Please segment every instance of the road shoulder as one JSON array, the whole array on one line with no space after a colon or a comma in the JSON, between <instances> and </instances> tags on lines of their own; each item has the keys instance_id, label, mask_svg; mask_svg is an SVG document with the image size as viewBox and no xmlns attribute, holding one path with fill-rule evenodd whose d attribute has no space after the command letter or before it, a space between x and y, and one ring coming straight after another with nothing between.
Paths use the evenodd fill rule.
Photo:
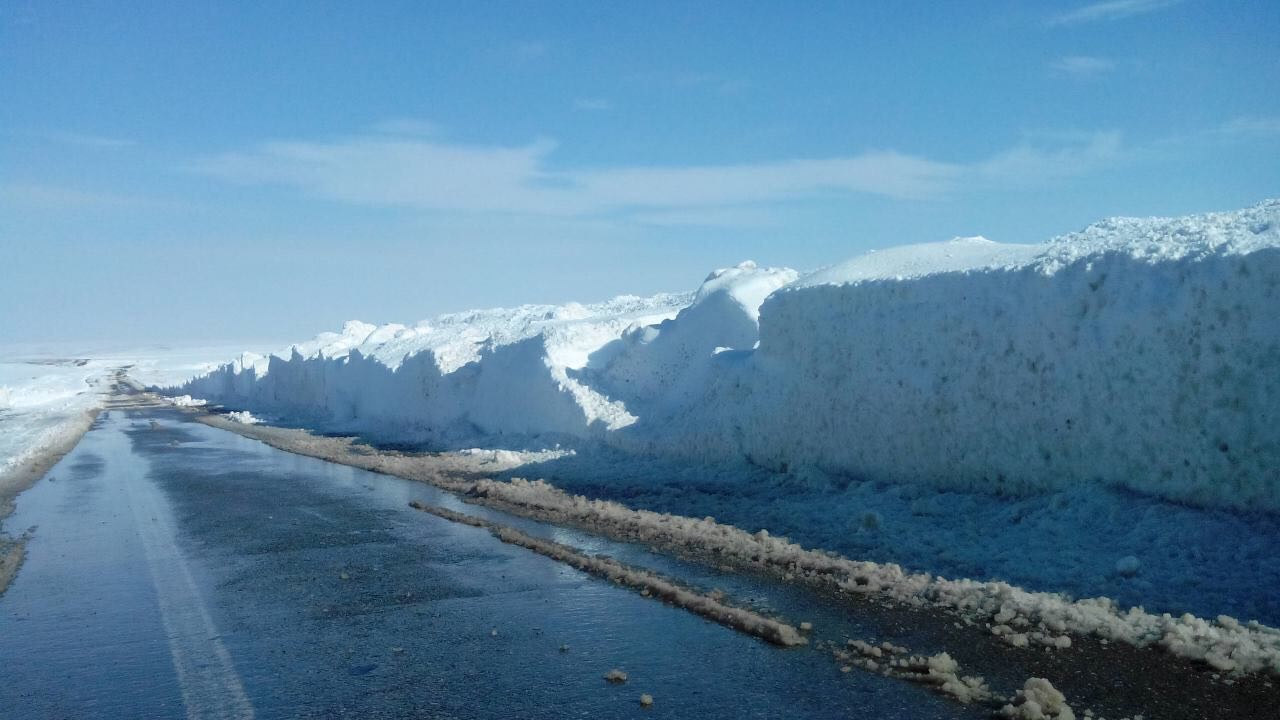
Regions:
<instances>
[{"instance_id":1,"label":"road shoulder","mask_svg":"<svg viewBox=\"0 0 1280 720\"><path fill-rule=\"evenodd\" d=\"M14 538L5 532L3 522L14 511L16 498L23 492L31 488L42 478L69 452L75 447L97 418L102 408L94 407L74 417L51 444L36 451L11 470L0 475L0 596L4 593L20 568L25 555L26 534Z\"/></svg>"}]
</instances>

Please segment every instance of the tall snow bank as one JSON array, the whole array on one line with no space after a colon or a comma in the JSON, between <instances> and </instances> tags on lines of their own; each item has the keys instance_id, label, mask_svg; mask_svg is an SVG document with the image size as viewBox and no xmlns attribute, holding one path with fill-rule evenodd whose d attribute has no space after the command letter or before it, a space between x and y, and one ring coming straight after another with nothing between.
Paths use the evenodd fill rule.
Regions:
<instances>
[{"instance_id":1,"label":"tall snow bank","mask_svg":"<svg viewBox=\"0 0 1280 720\"><path fill-rule=\"evenodd\" d=\"M760 346L744 367L723 377L713 396L674 426L670 445L712 457L738 453L770 467L802 462L864 477L992 490L1057 487L1094 479L1173 499L1217 506L1280 509L1280 200L1241 211L1173 219L1115 219L1037 246L1009 246L974 238L874 253L811 276L771 295L760 310Z\"/></svg>"},{"instance_id":2,"label":"tall snow bank","mask_svg":"<svg viewBox=\"0 0 1280 720\"><path fill-rule=\"evenodd\" d=\"M365 431L388 440L454 444L539 436L591 437L632 424L636 418L620 403L578 379L593 354L631 328L654 324L673 316L692 299L689 294L666 294L648 298L622 296L601 304L535 305L443 315L412 327L348 322L340 333L326 333L276 356L242 358L181 387L181 392L265 414L321 423L326 428Z\"/></svg>"},{"instance_id":3,"label":"tall snow bank","mask_svg":"<svg viewBox=\"0 0 1280 720\"><path fill-rule=\"evenodd\" d=\"M677 457L749 461L779 469L805 464L866 478L993 491L1050 488L1100 481L1167 498L1205 505L1280 510L1280 316L1280 200L1244 210L1174 219L1113 219L1039 245L1005 245L974 237L875 252L800 279L792 270L742 265L713 273L696 294L620 298L596 305L534 306L444 315L412 326L354 323L269 359L245 357L177 390L259 413L314 421L327 429L359 430L389 439L489 445L500 437L567 436Z\"/></svg>"}]
</instances>

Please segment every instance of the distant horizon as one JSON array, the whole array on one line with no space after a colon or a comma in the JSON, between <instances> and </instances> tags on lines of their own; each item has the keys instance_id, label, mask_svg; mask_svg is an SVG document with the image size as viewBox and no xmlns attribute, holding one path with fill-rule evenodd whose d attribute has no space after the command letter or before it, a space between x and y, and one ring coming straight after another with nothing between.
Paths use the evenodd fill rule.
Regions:
<instances>
[{"instance_id":1,"label":"distant horizon","mask_svg":"<svg viewBox=\"0 0 1280 720\"><path fill-rule=\"evenodd\" d=\"M23 355L37 360L55 357L105 356L151 350L240 349L272 352L286 350L293 345L307 341L327 332L340 333L344 324L355 321L381 326L392 324L411 326L444 315L477 310L495 310L524 305L562 306L569 303L591 304L605 302L624 295L652 296L665 293L695 292L701 283L700 279L689 287L660 289L650 293L617 293L603 297L569 299L545 302L533 300L502 305L485 304L449 309L422 317L377 319L349 317L330 326L289 338L275 337L270 334L258 337L226 338L203 336L180 337L131 343L112 338L64 338L8 342L0 341L0 362L21 360ZM803 277L864 254L901 246L889 246L872 249L813 268L793 268ZM1270 202L1280 202L1280 197L1270 197L1236 208L1219 208L1183 214L1190 216L1238 210ZM1086 225L1049 236L1038 242L1046 242L1081 230L1097 222L1117 218L1141 218L1154 216L1115 215L1098 219ZM969 236L954 235L949 237L927 242L944 242ZM707 268L706 275L722 268ZM755 262L750 257L739 262Z\"/></svg>"},{"instance_id":2,"label":"distant horizon","mask_svg":"<svg viewBox=\"0 0 1280 720\"><path fill-rule=\"evenodd\" d=\"M390 0L371 8L331 7L300 15L282 7L248 5L0 6L0 98L0 345L222 345L230 337L306 338L353 319L409 324L448 312L693 290L708 271L746 260L809 271L880 248L978 235L1003 243L1040 243L1111 216L1176 216L1240 209L1280 194L1280 96L1257 89L1280 86L1280 60L1272 37L1280 17L1276 3L1155 0L1029 4L998 0L952 7L914 1L885 7L653 3L642 14L625 7L548 7L494 2L442 7Z\"/></svg>"}]
</instances>

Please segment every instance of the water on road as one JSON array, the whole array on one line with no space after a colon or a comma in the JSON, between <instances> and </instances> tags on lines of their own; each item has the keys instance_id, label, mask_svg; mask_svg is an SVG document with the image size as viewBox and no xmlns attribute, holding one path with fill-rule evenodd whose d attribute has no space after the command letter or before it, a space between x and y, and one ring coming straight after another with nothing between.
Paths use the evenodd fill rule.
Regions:
<instances>
[{"instance_id":1,"label":"water on road","mask_svg":"<svg viewBox=\"0 0 1280 720\"><path fill-rule=\"evenodd\" d=\"M0 604L0 717L8 718L577 717L864 717L944 718L986 715L905 683L866 673L842 673L829 654L812 648L780 649L495 539L486 531L409 509L410 499L485 515L533 534L658 570L705 588L724 587L731 597L858 633L857 620L838 616L797 590L725 575L628 546L470 506L431 487L291 454L191 421L177 410L110 410L45 480L20 498L9 529L34 528L25 565ZM608 684L602 676L614 667L627 671L626 684ZM641 693L653 695L653 707L640 707Z\"/></svg>"}]
</instances>

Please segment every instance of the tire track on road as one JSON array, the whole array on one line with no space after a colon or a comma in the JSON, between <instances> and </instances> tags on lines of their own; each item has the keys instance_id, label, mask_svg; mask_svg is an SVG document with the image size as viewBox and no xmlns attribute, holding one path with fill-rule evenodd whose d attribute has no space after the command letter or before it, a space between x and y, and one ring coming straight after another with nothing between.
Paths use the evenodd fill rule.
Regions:
<instances>
[{"instance_id":1,"label":"tire track on road","mask_svg":"<svg viewBox=\"0 0 1280 720\"><path fill-rule=\"evenodd\" d=\"M157 488L141 487L147 480L126 472L121 479L126 490L155 590L174 666L182 692L188 720L251 720L255 714L233 662L206 608L189 566L177 546L177 534L170 509Z\"/></svg>"}]
</instances>

